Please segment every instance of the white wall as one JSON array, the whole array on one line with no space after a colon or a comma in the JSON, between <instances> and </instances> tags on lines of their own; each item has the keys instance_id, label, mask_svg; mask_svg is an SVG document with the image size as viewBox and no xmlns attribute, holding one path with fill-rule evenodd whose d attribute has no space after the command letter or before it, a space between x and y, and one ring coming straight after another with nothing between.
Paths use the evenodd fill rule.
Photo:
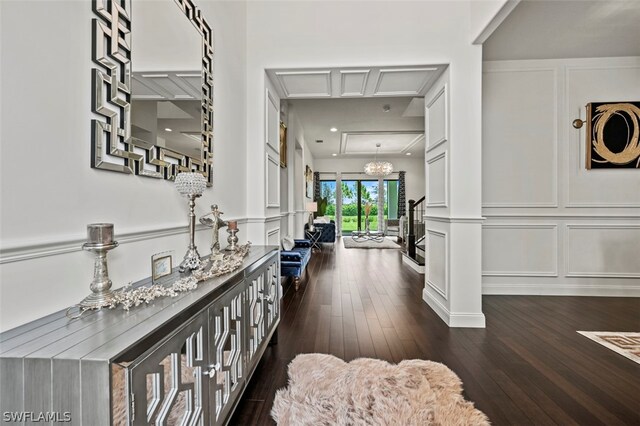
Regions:
<instances>
[{"instance_id":1,"label":"white wall","mask_svg":"<svg viewBox=\"0 0 640 426\"><path fill-rule=\"evenodd\" d=\"M75 1L1 1L0 36L2 43L1 71L0 190L2 195L0 226L0 329L5 330L76 303L88 294L93 270L93 257L79 248L86 236L86 224L101 221L114 222L117 239L124 243L109 254L110 274L116 287L150 276L150 255L165 250L174 250L174 262L180 261L187 247L187 202L178 195L171 182L90 169L91 69L91 3ZM219 204L226 218L246 216L245 195L237 189L246 187L246 98L245 94L246 4L233 2L206 2L199 0L199 4L215 32L215 60L213 185L198 202L197 215L205 213L211 203ZM209 233L199 232L197 243L201 254L208 253Z\"/></svg>"},{"instance_id":2,"label":"white wall","mask_svg":"<svg viewBox=\"0 0 640 426\"><path fill-rule=\"evenodd\" d=\"M425 195L425 170L423 158L392 158L387 160L392 163L396 172L401 171L406 171L405 181L406 183L406 200L417 200ZM370 158L344 158L328 159L315 159L315 171L324 172L359 172L363 171L364 165L373 160ZM363 177L367 176L363 172Z\"/></svg>"},{"instance_id":3,"label":"white wall","mask_svg":"<svg viewBox=\"0 0 640 426\"><path fill-rule=\"evenodd\" d=\"M481 313L480 239L481 191L481 47L470 44L471 9L468 1L393 2L387 1L362 3L333 1L311 2L249 2L247 9L247 108L248 183L263 174L263 130L260 125L265 108L253 100L262 98L264 90L264 69L283 68L429 64L449 64L449 83L450 139L457 142L448 149L450 201L443 226L449 229L456 228L456 236L451 238L449 248L442 254L450 261L451 269L464 268L464 273L452 275L450 299L444 304L436 301L426 288L424 296L448 324L455 326L484 326L484 317ZM258 198L247 200L249 215L260 215L265 209ZM454 224L451 217L473 219L474 223Z\"/></svg>"},{"instance_id":4,"label":"white wall","mask_svg":"<svg viewBox=\"0 0 640 426\"><path fill-rule=\"evenodd\" d=\"M487 294L549 294L640 296L640 263L637 258L640 245L640 173L639 169L585 170L585 127L578 131L571 124L575 118L585 119L585 105L590 102L639 100L640 96L640 57L485 62L483 77L483 214L487 219L483 227L483 291Z\"/></svg>"}]
</instances>

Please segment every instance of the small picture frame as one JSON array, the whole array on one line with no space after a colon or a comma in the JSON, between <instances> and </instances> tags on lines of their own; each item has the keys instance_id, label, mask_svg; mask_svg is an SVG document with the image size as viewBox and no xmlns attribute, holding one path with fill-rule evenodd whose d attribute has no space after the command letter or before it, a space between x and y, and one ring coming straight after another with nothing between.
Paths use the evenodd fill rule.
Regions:
<instances>
[{"instance_id":1,"label":"small picture frame","mask_svg":"<svg viewBox=\"0 0 640 426\"><path fill-rule=\"evenodd\" d=\"M152 278L153 284L159 279L172 273L172 252L161 252L163 253L154 254L151 259L152 267Z\"/></svg>"}]
</instances>

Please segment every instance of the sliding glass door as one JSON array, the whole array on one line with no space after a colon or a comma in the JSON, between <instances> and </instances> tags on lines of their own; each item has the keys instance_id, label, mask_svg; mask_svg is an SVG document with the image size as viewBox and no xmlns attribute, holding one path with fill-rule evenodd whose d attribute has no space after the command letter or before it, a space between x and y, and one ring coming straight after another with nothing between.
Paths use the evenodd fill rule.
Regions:
<instances>
[{"instance_id":1,"label":"sliding glass door","mask_svg":"<svg viewBox=\"0 0 640 426\"><path fill-rule=\"evenodd\" d=\"M358 210L358 185L359 181L355 180L343 180L341 183L342 201L341 206L341 218L342 216L341 230L343 235L348 235L353 231L358 230L358 219L359 215Z\"/></svg>"},{"instance_id":2,"label":"sliding glass door","mask_svg":"<svg viewBox=\"0 0 640 426\"><path fill-rule=\"evenodd\" d=\"M327 216L332 220L336 220L336 180L320 180L320 191L321 197L327 199L327 204L325 214Z\"/></svg>"},{"instance_id":3,"label":"sliding glass door","mask_svg":"<svg viewBox=\"0 0 640 426\"><path fill-rule=\"evenodd\" d=\"M368 219L369 231L378 231L378 190L379 184L378 180L359 180L359 197L358 201L359 209L359 230L367 230L367 224L366 222Z\"/></svg>"}]
</instances>

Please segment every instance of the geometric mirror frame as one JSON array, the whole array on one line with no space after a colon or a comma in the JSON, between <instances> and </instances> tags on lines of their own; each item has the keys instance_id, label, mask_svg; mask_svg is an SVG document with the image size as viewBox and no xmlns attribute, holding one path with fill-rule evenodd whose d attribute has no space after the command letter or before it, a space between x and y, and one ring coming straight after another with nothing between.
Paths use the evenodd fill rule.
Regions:
<instances>
[{"instance_id":1,"label":"geometric mirror frame","mask_svg":"<svg viewBox=\"0 0 640 426\"><path fill-rule=\"evenodd\" d=\"M135 138L131 137L131 0L92 0L92 7L95 17L92 21L92 60L97 67L92 68L92 112L97 116L91 120L92 145L91 152L91 168L101 169L155 178L173 180L179 172L200 172L206 177L208 187L212 185L213 111L213 36L211 28L191 0L174 0L178 6L202 35L202 56L201 149L198 157L188 155Z\"/></svg>"}]
</instances>

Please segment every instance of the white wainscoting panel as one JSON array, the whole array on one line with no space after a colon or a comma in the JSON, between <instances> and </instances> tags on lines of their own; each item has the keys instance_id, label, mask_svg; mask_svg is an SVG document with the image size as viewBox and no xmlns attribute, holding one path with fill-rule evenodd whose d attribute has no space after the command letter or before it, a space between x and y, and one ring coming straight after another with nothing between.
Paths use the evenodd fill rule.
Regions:
<instances>
[{"instance_id":1,"label":"white wainscoting panel","mask_svg":"<svg viewBox=\"0 0 640 426\"><path fill-rule=\"evenodd\" d=\"M553 68L539 69L516 68L484 71L483 79L483 207L557 207L557 116L557 71Z\"/></svg>"},{"instance_id":2,"label":"white wainscoting panel","mask_svg":"<svg viewBox=\"0 0 640 426\"><path fill-rule=\"evenodd\" d=\"M426 278L426 284L442 296L444 300L448 300L449 276L449 255L447 233L433 230L427 230L427 253L430 253L427 257L428 266Z\"/></svg>"},{"instance_id":3,"label":"white wainscoting panel","mask_svg":"<svg viewBox=\"0 0 640 426\"><path fill-rule=\"evenodd\" d=\"M522 276L537 277L541 276L558 277L558 227L554 224L496 224L483 226L482 241L482 249L483 255L482 264L483 276Z\"/></svg>"},{"instance_id":4,"label":"white wainscoting panel","mask_svg":"<svg viewBox=\"0 0 640 426\"><path fill-rule=\"evenodd\" d=\"M280 234L280 228L274 228L266 231L265 240L267 245L272 245L279 246L280 244L281 239Z\"/></svg>"},{"instance_id":5,"label":"white wainscoting panel","mask_svg":"<svg viewBox=\"0 0 640 426\"><path fill-rule=\"evenodd\" d=\"M640 278L640 223L615 225L603 224L566 224L566 277L608 278L612 277L625 278Z\"/></svg>"},{"instance_id":6,"label":"white wainscoting panel","mask_svg":"<svg viewBox=\"0 0 640 426\"><path fill-rule=\"evenodd\" d=\"M566 178L567 207L592 207L599 208L616 207L640 207L640 169L586 170L585 163L586 144L585 137L585 127L578 131L568 127L567 141L568 145L567 163L564 170ZM567 123L578 117L585 119L585 105L590 102L636 101L640 99L640 58L628 58L627 62L613 61L607 64L592 63L566 66L566 88L565 99L567 111Z\"/></svg>"},{"instance_id":7,"label":"white wainscoting panel","mask_svg":"<svg viewBox=\"0 0 640 426\"><path fill-rule=\"evenodd\" d=\"M448 140L449 127L448 110L448 86L446 83L441 89L426 105L426 129L428 137L427 140L427 153L436 147Z\"/></svg>"},{"instance_id":8,"label":"white wainscoting panel","mask_svg":"<svg viewBox=\"0 0 640 426\"><path fill-rule=\"evenodd\" d=\"M275 158L268 153L266 155L266 177L265 181L266 187L267 200L266 207L280 207L280 173L279 158Z\"/></svg>"},{"instance_id":9,"label":"white wainscoting panel","mask_svg":"<svg viewBox=\"0 0 640 426\"><path fill-rule=\"evenodd\" d=\"M449 190L448 189L448 170L447 151L446 151L426 160L428 173L427 184L428 182L427 201L427 207L447 207L448 203Z\"/></svg>"},{"instance_id":10,"label":"white wainscoting panel","mask_svg":"<svg viewBox=\"0 0 640 426\"><path fill-rule=\"evenodd\" d=\"M267 87L266 92L265 119L265 127L266 143L270 148L279 153L279 102Z\"/></svg>"}]
</instances>

